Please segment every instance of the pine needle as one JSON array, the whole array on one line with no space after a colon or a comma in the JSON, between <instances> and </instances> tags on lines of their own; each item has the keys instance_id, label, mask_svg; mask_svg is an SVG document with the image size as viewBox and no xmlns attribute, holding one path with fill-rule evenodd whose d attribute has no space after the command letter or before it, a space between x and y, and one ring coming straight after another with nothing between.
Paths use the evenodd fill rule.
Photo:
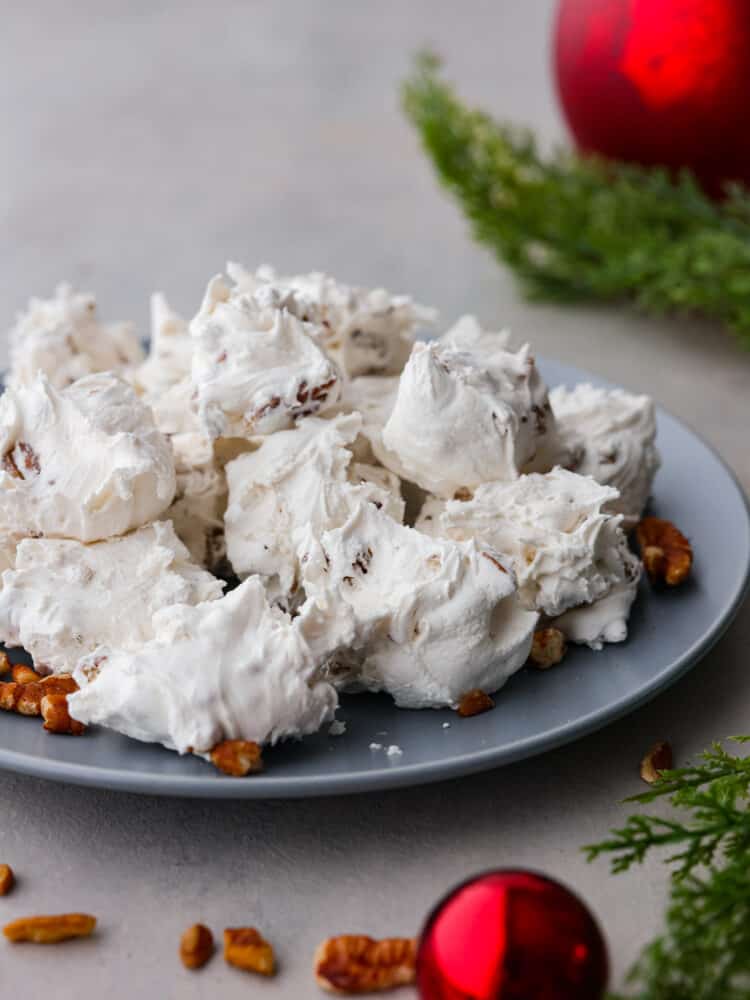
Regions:
<instances>
[{"instance_id":1,"label":"pine needle","mask_svg":"<svg viewBox=\"0 0 750 1000\"><path fill-rule=\"evenodd\" d=\"M562 151L542 159L531 133L493 120L487 113L466 107L441 77L437 57L423 53L403 88L403 108L417 131L442 183L456 198L470 223L474 236L517 273L530 298L565 302L631 300L646 311L696 313L717 319L733 330L745 346L750 348L750 195L736 186L728 190L726 200L718 204L707 197L687 171L674 178L667 171L599 160Z\"/></svg>"}]
</instances>

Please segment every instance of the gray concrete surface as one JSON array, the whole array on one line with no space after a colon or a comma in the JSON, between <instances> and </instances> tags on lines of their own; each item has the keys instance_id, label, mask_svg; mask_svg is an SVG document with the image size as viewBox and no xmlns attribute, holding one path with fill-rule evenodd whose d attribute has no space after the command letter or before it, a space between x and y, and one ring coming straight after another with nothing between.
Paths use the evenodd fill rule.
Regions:
<instances>
[{"instance_id":1,"label":"gray concrete surface","mask_svg":"<svg viewBox=\"0 0 750 1000\"><path fill-rule=\"evenodd\" d=\"M63 276L98 293L106 317L145 320L147 293L161 287L186 311L196 307L206 280L228 257L290 269L323 268L354 282L381 283L439 306L446 319L470 308L489 324L506 323L540 349L646 391L700 430L750 487L747 435L750 361L721 330L703 323L653 321L624 310L535 308L521 301L511 278L470 241L456 208L443 196L398 109L397 88L415 48L430 42L444 54L464 93L500 114L528 123L550 142L564 135L547 68L551 0L448 3L431 0L231 2L7 0L0 37L0 111L4 139L0 167L0 314L6 324L31 293L47 293ZM746 613L699 668L669 693L609 729L553 754L484 775L425 788L349 799L240 804L150 799L76 789L0 774L0 853L21 875L17 892L0 902L0 920L31 911L90 910L102 921L97 939L58 950L0 947L0 995L35 997L175 998L265 996L293 1000L316 995L308 964L317 941L330 933L359 929L376 934L412 933L431 904L452 882L493 864L533 866L563 877L591 903L607 931L617 978L661 921L666 878L659 863L616 879L585 863L578 849L625 816L619 800L638 789L637 761L654 738L671 738L680 761L718 736L750 729L750 626ZM277 945L282 968L275 983L255 982L217 960L197 976L184 971L176 960L176 942L185 924L201 918L214 927L256 921Z\"/></svg>"}]
</instances>

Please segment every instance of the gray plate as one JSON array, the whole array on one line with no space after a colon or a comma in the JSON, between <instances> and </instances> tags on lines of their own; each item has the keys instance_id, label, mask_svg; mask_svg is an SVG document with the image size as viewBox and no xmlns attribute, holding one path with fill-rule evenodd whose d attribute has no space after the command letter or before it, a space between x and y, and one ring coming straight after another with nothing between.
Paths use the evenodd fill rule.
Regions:
<instances>
[{"instance_id":1,"label":"gray plate","mask_svg":"<svg viewBox=\"0 0 750 1000\"><path fill-rule=\"evenodd\" d=\"M494 712L463 720L450 711L398 711L387 697L367 695L345 698L337 716L347 722L347 733L331 738L325 731L300 743L286 744L265 752L266 772L247 779L226 778L197 758L187 758L101 730L93 730L80 739L47 735L37 722L3 713L0 719L0 767L64 782L164 795L239 798L290 797L345 793L419 784L491 768L552 749L603 726L654 697L693 666L719 638L738 609L747 586L750 563L750 521L744 495L729 469L697 436L670 415L659 412L659 444L664 461L655 486L654 512L675 521L692 540L697 565L693 581L675 592L652 591L645 582L631 618L630 640L597 653L574 647L560 666L548 672L521 670L499 695ZM541 366L549 385L604 381L550 360ZM402 747L401 757L368 749L371 742Z\"/></svg>"}]
</instances>

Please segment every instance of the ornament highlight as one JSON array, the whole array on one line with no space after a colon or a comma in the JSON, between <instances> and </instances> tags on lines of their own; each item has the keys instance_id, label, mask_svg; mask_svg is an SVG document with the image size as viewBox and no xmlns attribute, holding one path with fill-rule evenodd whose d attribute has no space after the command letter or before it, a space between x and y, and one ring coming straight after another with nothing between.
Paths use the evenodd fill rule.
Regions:
<instances>
[{"instance_id":1,"label":"ornament highlight","mask_svg":"<svg viewBox=\"0 0 750 1000\"><path fill-rule=\"evenodd\" d=\"M607 948L597 924L584 903L559 883L537 873L521 870L499 870L486 873L459 885L440 902L428 918L421 936L417 959L417 981L421 1000L602 1000L608 979Z\"/></svg>"},{"instance_id":2,"label":"ornament highlight","mask_svg":"<svg viewBox=\"0 0 750 1000\"><path fill-rule=\"evenodd\" d=\"M750 132L745 121L750 96L750 4L745 0L561 0L556 23L555 66L559 96L570 128L580 148L609 158L674 168L689 167L711 193L719 194L725 181L741 181L750 186Z\"/></svg>"}]
</instances>

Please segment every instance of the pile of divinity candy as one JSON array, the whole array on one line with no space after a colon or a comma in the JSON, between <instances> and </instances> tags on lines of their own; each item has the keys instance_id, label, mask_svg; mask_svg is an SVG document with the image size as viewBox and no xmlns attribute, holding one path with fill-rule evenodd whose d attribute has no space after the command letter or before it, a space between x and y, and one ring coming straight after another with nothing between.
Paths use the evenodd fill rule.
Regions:
<instances>
[{"instance_id":1,"label":"pile of divinity candy","mask_svg":"<svg viewBox=\"0 0 750 1000\"><path fill-rule=\"evenodd\" d=\"M419 328L435 325L435 312L386 291L347 287L321 273L283 278L267 267L251 272L230 263L227 275L211 279L196 316L187 323L157 294L152 297L152 331L147 356L131 324L101 324L93 298L61 285L51 300L32 300L11 331L11 366L0 404L0 641L30 652L39 678L64 675L72 729L94 722L143 741L212 758L226 773L244 773L259 766L257 747L314 732L334 718L340 691L386 691L402 708L479 707L530 659L559 658L566 641L600 648L624 639L643 564L628 548L625 531L639 523L657 467L654 408L649 398L590 386L546 388L528 346L513 350L506 332L487 332L469 315L429 343L415 340Z\"/></svg>"}]
</instances>

